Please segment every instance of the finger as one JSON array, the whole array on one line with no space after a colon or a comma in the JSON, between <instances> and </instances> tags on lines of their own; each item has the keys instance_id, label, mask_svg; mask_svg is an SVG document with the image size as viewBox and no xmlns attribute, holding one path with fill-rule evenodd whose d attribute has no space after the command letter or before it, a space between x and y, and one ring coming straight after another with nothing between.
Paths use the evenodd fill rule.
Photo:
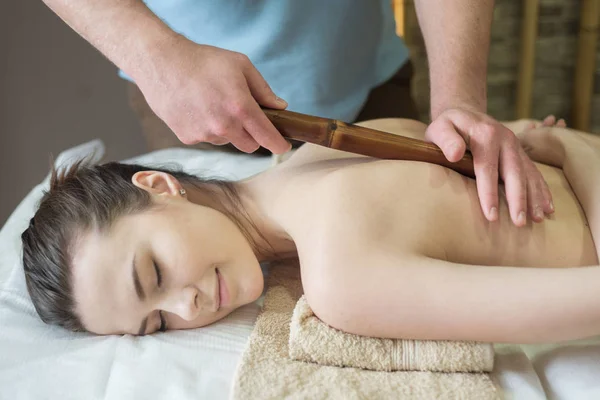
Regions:
<instances>
[{"instance_id":1,"label":"finger","mask_svg":"<svg viewBox=\"0 0 600 400\"><path fill-rule=\"evenodd\" d=\"M527 221L527 182L522 164L522 161L516 147L505 144L500 151L500 170L504 181L507 200L512 221L516 226L524 226Z\"/></svg>"},{"instance_id":2,"label":"finger","mask_svg":"<svg viewBox=\"0 0 600 400\"><path fill-rule=\"evenodd\" d=\"M210 135L207 141L212 144L218 146L226 145L227 144L231 142L226 138L220 136L214 135Z\"/></svg>"},{"instance_id":3,"label":"finger","mask_svg":"<svg viewBox=\"0 0 600 400\"><path fill-rule=\"evenodd\" d=\"M236 130L229 133L229 140L231 144L241 151L247 153L252 153L257 150L260 146L253 138L245 129L241 128Z\"/></svg>"},{"instance_id":4,"label":"finger","mask_svg":"<svg viewBox=\"0 0 600 400\"><path fill-rule=\"evenodd\" d=\"M548 115L543 121L542 125L545 126L552 126L556 123L556 119L554 115Z\"/></svg>"},{"instance_id":5,"label":"finger","mask_svg":"<svg viewBox=\"0 0 600 400\"><path fill-rule=\"evenodd\" d=\"M278 97L273 91L270 86L260 73L251 62L248 62L245 67L244 72L249 89L253 97L260 105L271 108L280 109L285 109L288 105L286 101Z\"/></svg>"},{"instance_id":6,"label":"finger","mask_svg":"<svg viewBox=\"0 0 600 400\"><path fill-rule=\"evenodd\" d=\"M257 104L250 106L251 110L247 118L244 119L243 124L245 129L249 134L257 143L266 148L275 154L281 154L285 153L291 149L291 144L287 141L284 138L274 126Z\"/></svg>"},{"instance_id":7,"label":"finger","mask_svg":"<svg viewBox=\"0 0 600 400\"><path fill-rule=\"evenodd\" d=\"M451 162L457 162L464 156L466 149L465 139L457 132L450 120L445 119L435 121L427 127L425 138L440 147L446 158Z\"/></svg>"},{"instance_id":8,"label":"finger","mask_svg":"<svg viewBox=\"0 0 600 400\"><path fill-rule=\"evenodd\" d=\"M256 151L259 146L253 138L244 130L239 116L235 115L227 117L227 112L221 112L219 117L210 124L205 141L218 145L229 142L241 151L248 153Z\"/></svg>"},{"instance_id":9,"label":"finger","mask_svg":"<svg viewBox=\"0 0 600 400\"><path fill-rule=\"evenodd\" d=\"M534 222L543 222L545 213L544 206L546 203L544 196L544 188L545 182L536 167L527 159L525 155L522 155L525 173L527 181L527 190L528 212Z\"/></svg>"},{"instance_id":10,"label":"finger","mask_svg":"<svg viewBox=\"0 0 600 400\"><path fill-rule=\"evenodd\" d=\"M528 190L528 194L529 202L532 206L529 213L534 217L536 207L540 207L543 214L552 214L555 210L550 189L542 174L526 153L522 154L523 165L525 165L528 182L532 183L533 187L532 190ZM533 220L543 220L543 217L538 210L537 217ZM533 209L534 214L531 213Z\"/></svg>"},{"instance_id":11,"label":"finger","mask_svg":"<svg viewBox=\"0 0 600 400\"><path fill-rule=\"evenodd\" d=\"M544 215L554 213L554 206L551 192L545 179L531 159L530 159L525 146L523 146L521 150L521 158L525 173L527 177L528 209L529 214L535 222L540 222L544 220Z\"/></svg>"},{"instance_id":12,"label":"finger","mask_svg":"<svg viewBox=\"0 0 600 400\"><path fill-rule=\"evenodd\" d=\"M567 125L564 119L559 119L557 123L556 124L557 127L565 128Z\"/></svg>"},{"instance_id":13,"label":"finger","mask_svg":"<svg viewBox=\"0 0 600 400\"><path fill-rule=\"evenodd\" d=\"M475 176L478 194L482 210L484 214L489 221L496 221L498 218L498 170L499 146L497 142L493 141L489 143L480 143L474 140L471 142L471 151L473 155Z\"/></svg>"},{"instance_id":14,"label":"finger","mask_svg":"<svg viewBox=\"0 0 600 400\"><path fill-rule=\"evenodd\" d=\"M542 195L542 209L545 214L553 214L555 211L552 195L549 187L543 176L540 173L540 184Z\"/></svg>"}]
</instances>

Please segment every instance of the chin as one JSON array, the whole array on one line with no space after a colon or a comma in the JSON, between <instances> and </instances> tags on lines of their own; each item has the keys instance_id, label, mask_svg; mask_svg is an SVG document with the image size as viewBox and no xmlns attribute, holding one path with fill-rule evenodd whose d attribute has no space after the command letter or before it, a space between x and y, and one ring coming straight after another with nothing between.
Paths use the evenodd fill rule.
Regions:
<instances>
[{"instance_id":1,"label":"chin","mask_svg":"<svg viewBox=\"0 0 600 400\"><path fill-rule=\"evenodd\" d=\"M244 295L240 302L240 307L241 306L252 303L258 300L261 296L263 292L264 284L262 281L258 282L250 288L249 287L247 291Z\"/></svg>"},{"instance_id":2,"label":"chin","mask_svg":"<svg viewBox=\"0 0 600 400\"><path fill-rule=\"evenodd\" d=\"M254 302L260 298L263 292L265 284L263 274L257 261L255 268L249 268L240 274L240 278L237 283L235 293L230 307L240 307Z\"/></svg>"}]
</instances>

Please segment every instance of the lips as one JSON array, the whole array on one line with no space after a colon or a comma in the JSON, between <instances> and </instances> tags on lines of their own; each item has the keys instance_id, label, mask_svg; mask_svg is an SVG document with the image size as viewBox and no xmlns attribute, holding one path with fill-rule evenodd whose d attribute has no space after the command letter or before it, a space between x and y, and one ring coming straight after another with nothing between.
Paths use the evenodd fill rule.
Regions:
<instances>
[{"instance_id":1,"label":"lips","mask_svg":"<svg viewBox=\"0 0 600 400\"><path fill-rule=\"evenodd\" d=\"M221 298L220 294L221 290L221 279L220 274L218 268L215 269L216 275L216 289L214 298L215 312L219 310L221 307Z\"/></svg>"},{"instance_id":2,"label":"lips","mask_svg":"<svg viewBox=\"0 0 600 400\"><path fill-rule=\"evenodd\" d=\"M218 290L217 297L218 303L216 303L218 306L217 310L223 307L228 305L229 299L229 293L227 285L225 280L223 276L217 268L216 270L217 274Z\"/></svg>"}]
</instances>

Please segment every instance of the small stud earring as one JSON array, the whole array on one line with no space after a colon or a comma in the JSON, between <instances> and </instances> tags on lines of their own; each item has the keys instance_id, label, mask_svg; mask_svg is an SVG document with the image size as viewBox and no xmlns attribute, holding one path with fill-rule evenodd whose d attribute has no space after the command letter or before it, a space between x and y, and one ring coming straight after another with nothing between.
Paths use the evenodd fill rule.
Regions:
<instances>
[{"instance_id":1,"label":"small stud earring","mask_svg":"<svg viewBox=\"0 0 600 400\"><path fill-rule=\"evenodd\" d=\"M186 192L186 190L182 188L178 191L180 192L181 196L185 196Z\"/></svg>"}]
</instances>

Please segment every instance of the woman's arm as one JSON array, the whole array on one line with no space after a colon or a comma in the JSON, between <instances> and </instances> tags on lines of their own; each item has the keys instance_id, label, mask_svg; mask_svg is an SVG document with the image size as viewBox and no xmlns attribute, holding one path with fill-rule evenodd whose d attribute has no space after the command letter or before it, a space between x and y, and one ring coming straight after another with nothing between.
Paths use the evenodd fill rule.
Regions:
<instances>
[{"instance_id":1,"label":"woman's arm","mask_svg":"<svg viewBox=\"0 0 600 400\"><path fill-rule=\"evenodd\" d=\"M574 339L600 334L600 266L556 269L469 265L452 263L412 253L399 254L397 248L392 255L378 250L376 244L370 248L369 256L349 255L353 246L347 245L347 256L336 255L335 260L324 259L316 275L303 277L304 288L310 305L321 319L335 328L360 335L380 337L443 340L471 340L491 342L550 342ZM600 194L596 177L600 176L598 155L585 137L568 130L553 128L542 128L528 132L524 142L538 161L563 168L589 219L594 237L599 237L597 210L600 205Z\"/></svg>"},{"instance_id":2,"label":"woman's arm","mask_svg":"<svg viewBox=\"0 0 600 400\"><path fill-rule=\"evenodd\" d=\"M404 256L399 266L397 255L391 258L383 254L374 254L367 259L354 259L338 264L342 268L327 268L318 280L305 284L305 292L309 303L318 317L328 324L343 331L365 336L428 340L469 340L485 342L525 343L550 342L577 339L600 334L600 266L556 269L464 265L413 255Z\"/></svg>"},{"instance_id":3,"label":"woman's arm","mask_svg":"<svg viewBox=\"0 0 600 400\"><path fill-rule=\"evenodd\" d=\"M551 342L581 338L600 334L600 266L557 269L467 265L457 264L413 254L406 254L402 256L378 253L374 249L368 258L355 257L328 263L328 268L322 268L323 275L305 285L307 299L317 315L325 322L341 330L361 335L381 337L444 340L470 340L490 342ZM526 132L521 139L534 160L562 168L587 217L597 250L600 255L600 156L600 140L568 129L543 127Z\"/></svg>"}]
</instances>

